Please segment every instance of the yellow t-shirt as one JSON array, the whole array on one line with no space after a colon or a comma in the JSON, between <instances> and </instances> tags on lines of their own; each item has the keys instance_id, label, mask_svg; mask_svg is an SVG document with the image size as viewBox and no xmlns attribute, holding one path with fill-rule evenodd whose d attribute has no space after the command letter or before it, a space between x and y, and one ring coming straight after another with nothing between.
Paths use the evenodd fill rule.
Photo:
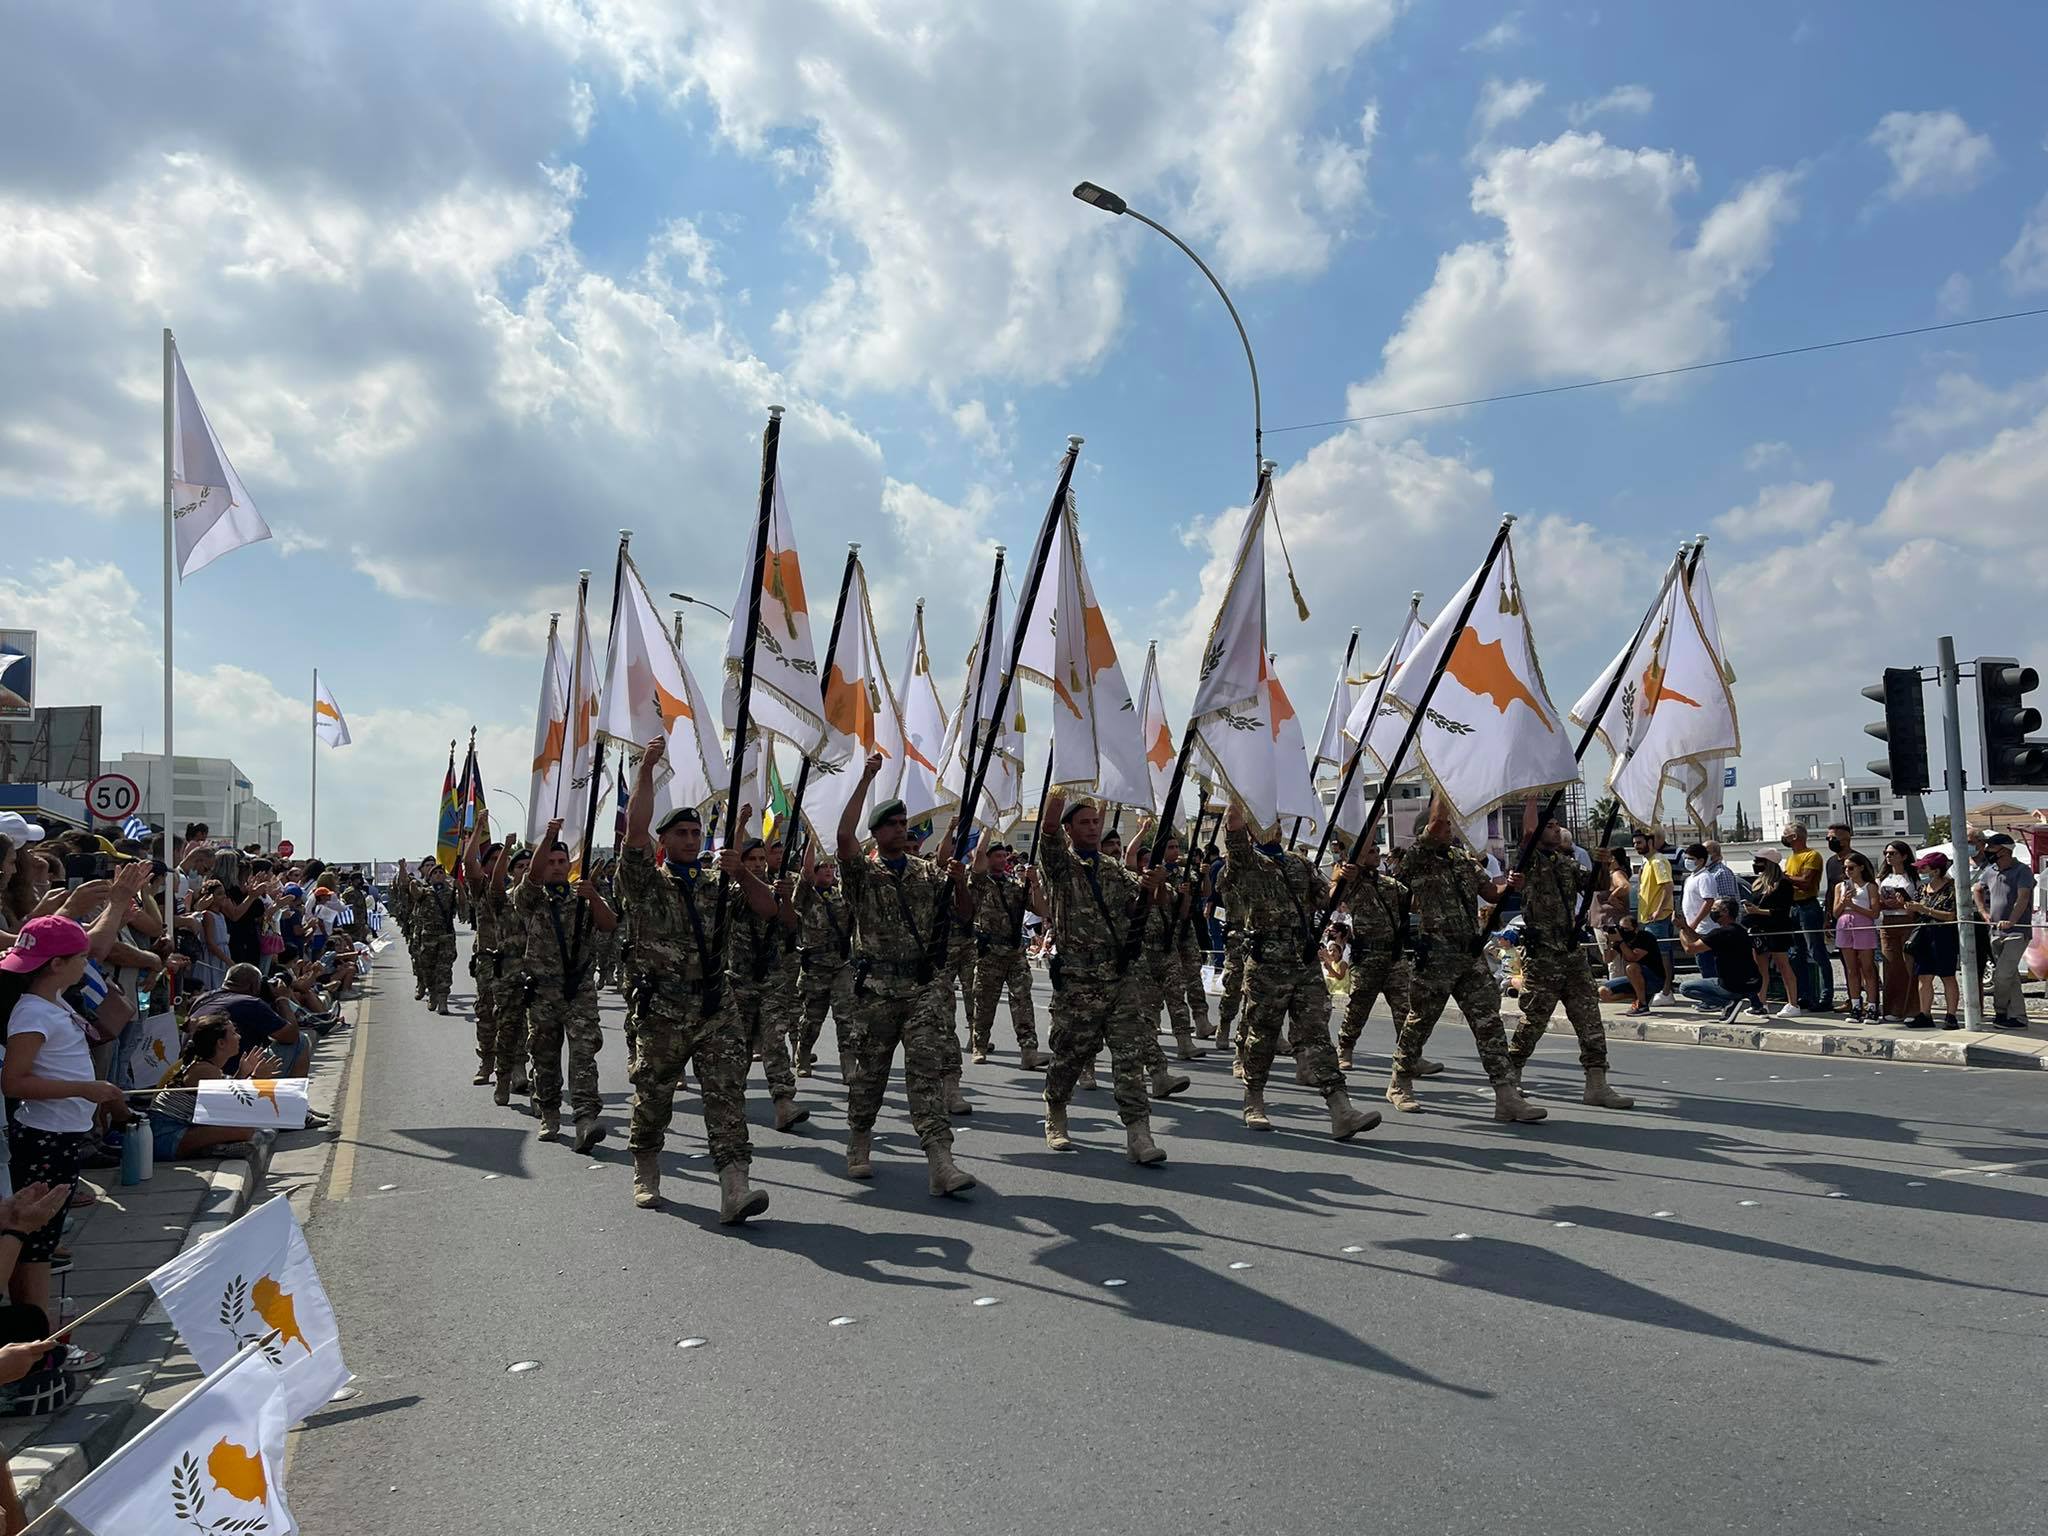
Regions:
<instances>
[{"instance_id":1,"label":"yellow t-shirt","mask_svg":"<svg viewBox=\"0 0 2048 1536\"><path fill-rule=\"evenodd\" d=\"M1666 907L1672 883L1669 862L1660 855L1652 854L1644 859L1638 889L1638 916L1640 921L1655 920L1662 909Z\"/></svg>"},{"instance_id":2,"label":"yellow t-shirt","mask_svg":"<svg viewBox=\"0 0 2048 1536\"><path fill-rule=\"evenodd\" d=\"M1785 875L1794 888L1795 900L1803 901L1817 898L1823 871L1822 855L1816 850L1808 849L1788 854L1782 866Z\"/></svg>"}]
</instances>

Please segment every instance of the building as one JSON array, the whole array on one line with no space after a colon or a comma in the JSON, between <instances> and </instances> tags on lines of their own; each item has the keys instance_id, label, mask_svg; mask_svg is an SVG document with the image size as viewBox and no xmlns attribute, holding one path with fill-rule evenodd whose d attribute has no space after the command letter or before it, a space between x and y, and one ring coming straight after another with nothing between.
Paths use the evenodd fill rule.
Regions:
<instances>
[{"instance_id":1,"label":"building","mask_svg":"<svg viewBox=\"0 0 2048 1536\"><path fill-rule=\"evenodd\" d=\"M1894 796L1887 781L1871 775L1852 775L1839 762L1814 764L1808 775L1761 787L1759 833L1773 840L1785 825L1796 822L1807 829L1816 842L1829 824L1846 823L1857 840L1915 839L1919 833L1910 825L1907 800Z\"/></svg>"},{"instance_id":2,"label":"building","mask_svg":"<svg viewBox=\"0 0 2048 1536\"><path fill-rule=\"evenodd\" d=\"M106 771L122 773L134 781L141 792L141 817L155 826L179 835L189 823L205 823L215 841L274 848L283 832L277 810L258 798L249 779L231 759L176 756L174 783L166 783L162 755L126 751L117 764L108 764Z\"/></svg>"},{"instance_id":3,"label":"building","mask_svg":"<svg viewBox=\"0 0 2048 1536\"><path fill-rule=\"evenodd\" d=\"M2018 837L2025 831L2040 827L2048 817L2048 812L2003 801L1994 801L1967 807L1968 826L1987 831L2007 831Z\"/></svg>"}]
</instances>

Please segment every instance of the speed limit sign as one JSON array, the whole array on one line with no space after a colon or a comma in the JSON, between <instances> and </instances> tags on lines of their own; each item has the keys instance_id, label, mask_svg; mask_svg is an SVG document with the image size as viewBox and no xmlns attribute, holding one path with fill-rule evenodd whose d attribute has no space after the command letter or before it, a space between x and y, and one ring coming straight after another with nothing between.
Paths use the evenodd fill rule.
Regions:
<instances>
[{"instance_id":1,"label":"speed limit sign","mask_svg":"<svg viewBox=\"0 0 2048 1536\"><path fill-rule=\"evenodd\" d=\"M133 780L121 774L104 774L90 781L86 787L85 801L90 816L104 821L122 822L137 811L141 798L139 788Z\"/></svg>"}]
</instances>

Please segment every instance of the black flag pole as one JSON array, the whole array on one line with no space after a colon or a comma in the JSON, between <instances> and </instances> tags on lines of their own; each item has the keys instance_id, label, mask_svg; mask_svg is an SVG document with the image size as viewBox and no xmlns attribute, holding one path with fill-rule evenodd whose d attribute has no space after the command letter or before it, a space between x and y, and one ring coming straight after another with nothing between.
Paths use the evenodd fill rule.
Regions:
<instances>
[{"instance_id":1,"label":"black flag pole","mask_svg":"<svg viewBox=\"0 0 2048 1536\"><path fill-rule=\"evenodd\" d=\"M1044 832L1044 822L1045 808L1049 795L1050 784L1053 768L1053 750L1049 742L1045 769L1037 802L1033 854L1035 863L1037 858L1038 846L1036 839L1042 839Z\"/></svg>"},{"instance_id":2,"label":"black flag pole","mask_svg":"<svg viewBox=\"0 0 2048 1536\"><path fill-rule=\"evenodd\" d=\"M605 756L604 737L593 732L595 739L587 808L580 857L582 876L588 878L591 872L593 847ZM617 621L626 556L632 530L621 529L615 566L614 585L604 678L608 681L617 640ZM571 721L570 730L572 749L576 723Z\"/></svg>"},{"instance_id":3,"label":"black flag pole","mask_svg":"<svg viewBox=\"0 0 2048 1536\"><path fill-rule=\"evenodd\" d=\"M858 562L859 544L850 542L823 664L824 694L829 695L831 679L852 579ZM802 808L814 754L805 754L800 764L789 813L792 831L785 840L778 876L788 873L798 843L804 836Z\"/></svg>"},{"instance_id":4,"label":"black flag pole","mask_svg":"<svg viewBox=\"0 0 2048 1536\"><path fill-rule=\"evenodd\" d=\"M1395 780L1421 728L1450 659L1508 539L1515 517L1504 516L1422 693L1411 711L1400 743L1390 759L1365 822L1353 844L1370 843L1394 786ZM1325 898L1307 941L1310 947L1307 958L1313 961L1338 897L1334 887ZM1338 792L1337 805L1341 805L1348 793L1364 749L1363 741L1353 755Z\"/></svg>"},{"instance_id":5,"label":"black flag pole","mask_svg":"<svg viewBox=\"0 0 2048 1536\"><path fill-rule=\"evenodd\" d=\"M1352 626L1344 658L1340 671L1340 686L1348 679L1360 633L1358 626ZM1288 839L1288 847L1290 852L1297 846L1302 826L1303 818L1298 816L1295 820Z\"/></svg>"},{"instance_id":6,"label":"black flag pole","mask_svg":"<svg viewBox=\"0 0 2048 1536\"><path fill-rule=\"evenodd\" d=\"M978 748L984 690L994 646L995 620L1003 578L1006 547L998 543L996 547L989 595L983 614L981 631L974 654L975 676L964 736L958 738L961 755L963 788L964 792ZM956 829L964 818L970 827L973 813L963 795L960 810L955 817Z\"/></svg>"},{"instance_id":7,"label":"black flag pole","mask_svg":"<svg viewBox=\"0 0 2048 1536\"><path fill-rule=\"evenodd\" d=\"M762 465L747 602L739 684L736 702L729 787L726 801L728 843L736 839L750 717L750 707L768 542L771 528L783 406L771 404L762 442ZM724 955L728 940L730 879L721 872L716 907L713 955ZM707 990L716 984L707 977Z\"/></svg>"},{"instance_id":8,"label":"black flag pole","mask_svg":"<svg viewBox=\"0 0 2048 1536\"><path fill-rule=\"evenodd\" d=\"M1336 817L1342 808L1358 765L1366 752L1373 724L1377 719L1392 677L1397 668L1399 645L1418 613L1423 594L1420 590L1411 592L1411 602L1393 646L1389 652L1376 688L1371 709L1367 712L1365 731L1351 755L1341 782L1340 790L1322 834L1313 863L1319 867L1336 829Z\"/></svg>"}]
</instances>

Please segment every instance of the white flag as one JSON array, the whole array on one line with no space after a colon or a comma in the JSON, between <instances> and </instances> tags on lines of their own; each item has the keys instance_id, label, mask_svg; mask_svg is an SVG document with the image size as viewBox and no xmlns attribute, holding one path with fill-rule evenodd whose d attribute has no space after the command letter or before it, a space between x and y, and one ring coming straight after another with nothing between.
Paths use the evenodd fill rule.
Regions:
<instances>
[{"instance_id":1,"label":"white flag","mask_svg":"<svg viewBox=\"0 0 2048 1536\"><path fill-rule=\"evenodd\" d=\"M630 554L622 563L623 583L610 642L597 728L599 736L636 755L658 734L668 745L658 778L653 817L656 824L668 812L681 807L702 808L715 797L725 761L717 726L672 634L657 612Z\"/></svg>"},{"instance_id":2,"label":"white flag","mask_svg":"<svg viewBox=\"0 0 2048 1536\"><path fill-rule=\"evenodd\" d=\"M603 785L598 781L596 721L600 706L598 661L590 640L586 599L580 593L571 661L568 706L567 778L562 784L556 813L562 817L561 838L569 852L572 874L581 875L584 831L593 796L602 799Z\"/></svg>"},{"instance_id":3,"label":"white flag","mask_svg":"<svg viewBox=\"0 0 2048 1536\"><path fill-rule=\"evenodd\" d=\"M1047 566L1025 627L1017 674L1047 686L1052 694L1052 787L1099 796L1106 802L1141 807L1150 803L1150 785L1136 706L1122 672L1114 642L1088 579L1080 544L1077 515L1071 493L1048 552Z\"/></svg>"},{"instance_id":4,"label":"white flag","mask_svg":"<svg viewBox=\"0 0 2048 1536\"><path fill-rule=\"evenodd\" d=\"M1145 749L1152 808L1155 815L1163 815L1177 753L1176 740L1168 724L1157 672L1156 643L1149 643L1141 686L1141 731Z\"/></svg>"},{"instance_id":5,"label":"white flag","mask_svg":"<svg viewBox=\"0 0 2048 1536\"><path fill-rule=\"evenodd\" d=\"M351 744L351 737L345 721L331 692L324 682L317 682L314 706L316 736L331 747L344 747Z\"/></svg>"},{"instance_id":6,"label":"white flag","mask_svg":"<svg viewBox=\"0 0 2048 1536\"><path fill-rule=\"evenodd\" d=\"M939 808L944 802L937 783L947 737L948 721L932 675L923 624L924 600L919 598L895 703L904 729L904 761L896 792L905 802L908 819L914 823Z\"/></svg>"},{"instance_id":7,"label":"white flag","mask_svg":"<svg viewBox=\"0 0 2048 1536\"><path fill-rule=\"evenodd\" d=\"M1671 782L1677 787L1692 818L1710 832L1716 828L1724 807L1726 783L1726 755L1718 755L1675 763L1670 770ZM1722 641L1716 606L1704 561L1703 551L1695 556L1690 567L1688 584L1703 636L1719 663L1722 677L1731 688L1736 678Z\"/></svg>"},{"instance_id":8,"label":"white flag","mask_svg":"<svg viewBox=\"0 0 2048 1536\"><path fill-rule=\"evenodd\" d=\"M880 651L864 568L856 559L836 650L824 690L824 713L828 732L824 747L812 757L802 814L816 837L830 848L841 816L858 783L868 752L881 751L884 763L864 800L856 831L865 836L867 814L884 801L899 797L905 772L905 730Z\"/></svg>"},{"instance_id":9,"label":"white flag","mask_svg":"<svg viewBox=\"0 0 2048 1536\"><path fill-rule=\"evenodd\" d=\"M1193 717L1198 749L1227 798L1242 805L1256 841L1269 841L1278 837L1279 799L1276 704L1285 700L1284 691L1276 696L1266 644L1264 527L1271 493L1269 483L1263 485L1247 517L1232 575L1204 647Z\"/></svg>"},{"instance_id":10,"label":"white flag","mask_svg":"<svg viewBox=\"0 0 2048 1536\"><path fill-rule=\"evenodd\" d=\"M277 1196L159 1267L147 1280L201 1370L216 1370L254 1344L282 1376L288 1420L295 1424L321 1409L352 1378L343 1358L335 1316L287 1197Z\"/></svg>"},{"instance_id":11,"label":"white flag","mask_svg":"<svg viewBox=\"0 0 2048 1536\"><path fill-rule=\"evenodd\" d=\"M181 1039L175 1014L167 1011L146 1017L139 1025L142 1034L130 1051L127 1061L129 1083L136 1089L160 1088L176 1070L181 1050Z\"/></svg>"},{"instance_id":12,"label":"white flag","mask_svg":"<svg viewBox=\"0 0 2048 1536\"><path fill-rule=\"evenodd\" d=\"M1413 595L1399 635L1377 668L1358 677L1352 708L1343 728L1347 752L1363 738L1364 750L1352 779L1351 789L1332 810L1332 821L1337 830L1353 836L1362 829L1389 763L1398 751L1406 719L1388 697L1393 676L1412 654L1426 632L1419 613L1420 592Z\"/></svg>"},{"instance_id":13,"label":"white flag","mask_svg":"<svg viewBox=\"0 0 2048 1536\"><path fill-rule=\"evenodd\" d=\"M1411 719L1421 708L1422 695L1442 662L1442 676L1415 737L1414 760L1448 799L1454 819L1469 828L1490 810L1534 793L1545 794L1579 778L1573 744L1546 691L1520 594L1511 540L1503 539L1498 556L1469 579L1446 605L1389 687L1389 698ZM1475 588L1478 596L1463 627L1457 621Z\"/></svg>"},{"instance_id":14,"label":"white flag","mask_svg":"<svg viewBox=\"0 0 2048 1536\"><path fill-rule=\"evenodd\" d=\"M992 610L985 610L969 655L960 706L951 717L941 758L940 792L942 805L958 812L973 770L973 760L994 729L995 741L983 779L982 796L974 815L975 823L999 829L1020 813L1024 745L1022 707L1013 684L1005 711L1008 717L997 730L994 719L1002 675L1002 653L1009 643L1004 596L999 586L994 592ZM994 637L984 653L983 638Z\"/></svg>"},{"instance_id":15,"label":"white flag","mask_svg":"<svg viewBox=\"0 0 2048 1536\"><path fill-rule=\"evenodd\" d=\"M812 640L809 612L790 518L779 468L774 482L767 554L763 562L752 690L749 696L750 730L763 730L788 740L802 755L815 751L824 737L822 690ZM735 727L758 524L751 526L726 648L720 720L729 734Z\"/></svg>"},{"instance_id":16,"label":"white flag","mask_svg":"<svg viewBox=\"0 0 2048 1536\"><path fill-rule=\"evenodd\" d=\"M298 1528L285 1501L282 1479L289 1418L282 1375L254 1344L240 1351L56 1501L68 1522L53 1529L98 1536L181 1536L191 1532L238 1533L242 1536L292 1536Z\"/></svg>"},{"instance_id":17,"label":"white flag","mask_svg":"<svg viewBox=\"0 0 2048 1536\"><path fill-rule=\"evenodd\" d=\"M193 1094L192 1124L293 1130L304 1128L308 1107L306 1078L276 1079L230 1078L208 1080L175 1092Z\"/></svg>"},{"instance_id":18,"label":"white flag","mask_svg":"<svg viewBox=\"0 0 2048 1536\"><path fill-rule=\"evenodd\" d=\"M1280 819L1287 823L1290 833L1297 822L1304 833L1319 831L1325 812L1316 790L1306 751L1305 737L1300 721L1269 657L1269 718L1275 762L1276 809Z\"/></svg>"},{"instance_id":19,"label":"white flag","mask_svg":"<svg viewBox=\"0 0 2048 1536\"><path fill-rule=\"evenodd\" d=\"M179 576L181 580L235 549L271 538L271 531L258 514L195 395L178 351L172 344L174 379L171 411L171 493Z\"/></svg>"},{"instance_id":20,"label":"white flag","mask_svg":"<svg viewBox=\"0 0 2048 1536\"><path fill-rule=\"evenodd\" d=\"M1312 764L1316 772L1327 766L1341 767L1350 754L1345 737L1345 727L1357 705L1361 685L1371 680L1354 678L1351 674L1351 655L1355 653L1357 632L1354 628L1345 664L1337 676Z\"/></svg>"},{"instance_id":21,"label":"white flag","mask_svg":"<svg viewBox=\"0 0 2048 1536\"><path fill-rule=\"evenodd\" d=\"M1664 609L1673 583L1681 578L1686 555L1682 548L1666 571L1656 597L1639 628L1572 707L1568 719L1579 728L1593 727L1610 756L1617 759L1626 752L1633 738L1635 689L1622 686L1621 680L1633 675L1639 676L1647 663L1652 623ZM1602 710L1603 700L1606 706L1596 725L1594 715Z\"/></svg>"},{"instance_id":22,"label":"white flag","mask_svg":"<svg viewBox=\"0 0 2048 1536\"><path fill-rule=\"evenodd\" d=\"M536 719L533 759L524 839L528 845L537 845L557 810L563 774L568 716L568 663L559 640L556 623L551 621Z\"/></svg>"},{"instance_id":23,"label":"white flag","mask_svg":"<svg viewBox=\"0 0 2048 1536\"><path fill-rule=\"evenodd\" d=\"M1663 787L1673 764L1713 764L1718 772L1721 758L1741 748L1733 700L1719 659L1708 642L1685 579L1667 581L1663 602L1638 651L1644 665L1624 679L1618 694L1627 701L1623 713L1630 730L1627 747L1610 772L1607 783L1632 821L1652 827L1661 821Z\"/></svg>"}]
</instances>

